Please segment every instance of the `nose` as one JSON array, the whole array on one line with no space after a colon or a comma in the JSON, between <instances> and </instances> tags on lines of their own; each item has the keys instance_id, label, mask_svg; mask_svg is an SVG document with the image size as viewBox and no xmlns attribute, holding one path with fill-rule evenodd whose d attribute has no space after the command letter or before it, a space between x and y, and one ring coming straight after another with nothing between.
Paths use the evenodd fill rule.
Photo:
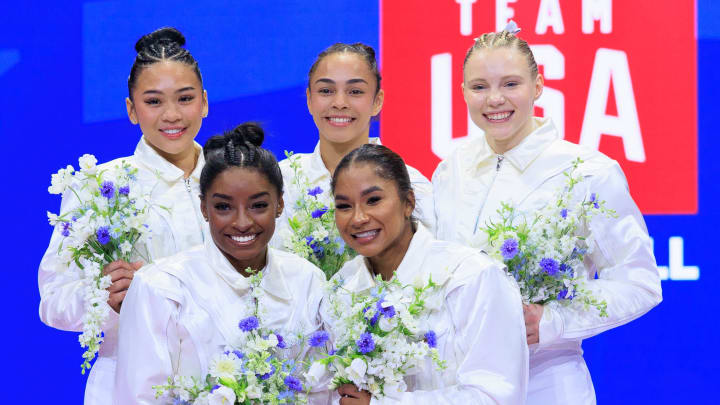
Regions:
<instances>
[{"instance_id":1,"label":"nose","mask_svg":"<svg viewBox=\"0 0 720 405\"><path fill-rule=\"evenodd\" d=\"M499 106L505 103L505 97L504 95L500 90L496 89L492 89L489 95L488 100L488 104L493 107Z\"/></svg>"},{"instance_id":2,"label":"nose","mask_svg":"<svg viewBox=\"0 0 720 405\"><path fill-rule=\"evenodd\" d=\"M251 216L247 215L247 211L240 209L242 210L238 210L238 213L235 218L232 224L234 228L241 232L245 232L249 230L252 226L254 222Z\"/></svg>"},{"instance_id":3,"label":"nose","mask_svg":"<svg viewBox=\"0 0 720 405\"><path fill-rule=\"evenodd\" d=\"M368 222L369 218L362 207L357 204L353 210L353 214L351 220L351 225L354 227L360 227Z\"/></svg>"},{"instance_id":4,"label":"nose","mask_svg":"<svg viewBox=\"0 0 720 405\"><path fill-rule=\"evenodd\" d=\"M347 100L346 95L345 93L341 91L337 91L334 96L333 98L333 102L332 106L338 109L342 109L347 107Z\"/></svg>"},{"instance_id":5,"label":"nose","mask_svg":"<svg viewBox=\"0 0 720 405\"><path fill-rule=\"evenodd\" d=\"M168 103L166 108L163 112L162 119L167 122L174 122L179 121L182 117L179 108L180 107L173 103Z\"/></svg>"}]
</instances>

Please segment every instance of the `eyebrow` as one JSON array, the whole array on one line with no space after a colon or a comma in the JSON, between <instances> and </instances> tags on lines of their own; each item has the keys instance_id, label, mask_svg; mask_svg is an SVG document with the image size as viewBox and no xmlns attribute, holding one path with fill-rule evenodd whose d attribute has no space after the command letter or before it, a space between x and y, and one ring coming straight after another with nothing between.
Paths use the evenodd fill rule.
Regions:
<instances>
[{"instance_id":1,"label":"eyebrow","mask_svg":"<svg viewBox=\"0 0 720 405\"><path fill-rule=\"evenodd\" d=\"M383 191L382 187L376 186L371 186L361 192L361 196L364 196L368 194L372 193L376 191ZM341 194L339 194L335 196L335 200L349 200L349 198L348 197Z\"/></svg>"},{"instance_id":2,"label":"eyebrow","mask_svg":"<svg viewBox=\"0 0 720 405\"><path fill-rule=\"evenodd\" d=\"M190 90L194 90L196 89L192 86L186 86L188 87L184 87L175 91L175 93L179 93ZM142 94L164 94L164 93L158 90L150 89L152 90L147 90Z\"/></svg>"},{"instance_id":3,"label":"eyebrow","mask_svg":"<svg viewBox=\"0 0 720 405\"><path fill-rule=\"evenodd\" d=\"M518 79L516 78L522 79L522 75L518 75L515 74L511 75L507 75L500 78L501 80L514 79ZM469 80L470 82L475 81L488 81L487 79L480 77L475 77L477 78L472 78Z\"/></svg>"},{"instance_id":4,"label":"eyebrow","mask_svg":"<svg viewBox=\"0 0 720 405\"><path fill-rule=\"evenodd\" d=\"M219 198L227 200L233 200L233 198L231 196L219 193L214 193L212 197L215 198Z\"/></svg>"},{"instance_id":5,"label":"eyebrow","mask_svg":"<svg viewBox=\"0 0 720 405\"><path fill-rule=\"evenodd\" d=\"M367 84L369 83L365 80L361 78L353 78L355 79L350 79L346 81L346 84L364 83ZM321 78L315 81L315 83L322 83L335 84L336 82L331 79L327 78Z\"/></svg>"},{"instance_id":6,"label":"eyebrow","mask_svg":"<svg viewBox=\"0 0 720 405\"><path fill-rule=\"evenodd\" d=\"M269 196L270 194L270 193L266 191L262 191L264 192L257 193L253 195L250 196L249 199L256 199L266 195Z\"/></svg>"}]
</instances>

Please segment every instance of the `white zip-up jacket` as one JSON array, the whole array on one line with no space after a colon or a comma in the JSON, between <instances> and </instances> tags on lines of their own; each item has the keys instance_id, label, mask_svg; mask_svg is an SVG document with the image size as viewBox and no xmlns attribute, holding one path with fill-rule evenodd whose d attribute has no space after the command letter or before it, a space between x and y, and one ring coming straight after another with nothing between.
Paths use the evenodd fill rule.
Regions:
<instances>
[{"instance_id":1,"label":"white zip-up jacket","mask_svg":"<svg viewBox=\"0 0 720 405\"><path fill-rule=\"evenodd\" d=\"M200 211L199 191L199 177L205 161L201 149L196 167L186 180L183 171L163 158L142 138L139 142L133 155L115 160L99 166L99 170L124 160L138 169L137 184L146 192L151 192L150 202L155 206L150 212L148 222L152 235L144 248L150 261L174 254L195 245L202 243L205 224ZM41 299L39 310L41 321L47 325L61 330L81 332L84 311L83 296L83 285L75 268L62 270L57 253L63 238L56 227L52 235L49 246L43 257L38 270L38 281ZM112 404L117 344L118 314L111 310L104 327L104 340L100 347L97 359L90 372L85 392L85 405ZM62 200L60 212L64 213L75 208L79 204L72 193L65 193ZM82 359L78 356L78 366ZM201 145L195 144L199 150Z\"/></svg>"},{"instance_id":2,"label":"white zip-up jacket","mask_svg":"<svg viewBox=\"0 0 720 405\"><path fill-rule=\"evenodd\" d=\"M625 177L618 163L598 151L562 140L550 119L538 120L539 127L518 145L502 155L497 155L489 146L484 136L470 139L439 165L433 177L436 214L438 222L438 238L479 247L486 246L487 236L481 228L497 217L501 202L509 202L529 216L536 210L555 199L556 192L564 186L567 172L578 157L584 160L577 170L586 179L575 187L576 198L589 198L593 192L619 215L616 219L598 215L590 223L595 245L578 271L586 277L586 288L596 297L607 302L607 317L600 317L597 310L583 310L579 302L566 307L555 301L545 305L540 325L539 344L531 346L528 404L595 404L594 388L582 354L581 340L636 319L662 301L661 286L650 239L642 215L630 195Z\"/></svg>"}]
</instances>

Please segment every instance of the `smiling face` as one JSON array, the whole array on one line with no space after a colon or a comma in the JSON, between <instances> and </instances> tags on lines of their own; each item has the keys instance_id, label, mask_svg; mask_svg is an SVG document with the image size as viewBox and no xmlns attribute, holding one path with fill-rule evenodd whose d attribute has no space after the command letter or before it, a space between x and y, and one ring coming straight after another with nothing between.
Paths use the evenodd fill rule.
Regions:
<instances>
[{"instance_id":1,"label":"smiling face","mask_svg":"<svg viewBox=\"0 0 720 405\"><path fill-rule=\"evenodd\" d=\"M409 218L414 208L414 197L411 192L408 198L401 198L395 181L384 179L376 174L374 165L370 163L353 163L337 175L335 187L336 224L342 237L348 245L361 255L367 257L373 262L373 259L381 259L385 262L399 264L405 254L413 233L411 223Z\"/></svg>"},{"instance_id":2,"label":"smiling face","mask_svg":"<svg viewBox=\"0 0 720 405\"><path fill-rule=\"evenodd\" d=\"M318 129L321 142L339 145L351 144L356 145L367 143L371 118L379 113L382 107L384 95L382 89L376 92L377 80L366 61L356 54L349 52L338 52L326 56L318 63L317 68L310 78L309 87L306 92L308 109L313 118Z\"/></svg>"},{"instance_id":3,"label":"smiling face","mask_svg":"<svg viewBox=\"0 0 720 405\"><path fill-rule=\"evenodd\" d=\"M496 153L503 153L518 144L534 130L533 111L534 102L542 94L543 80L542 75L532 76L526 56L516 49L511 47L476 50L469 58L464 69L463 93L472 121L484 131L488 142Z\"/></svg>"},{"instance_id":4,"label":"smiling face","mask_svg":"<svg viewBox=\"0 0 720 405\"><path fill-rule=\"evenodd\" d=\"M201 211L208 220L212 237L216 245L239 273L249 267L259 271L265 264L267 246L274 232L276 219L283 210L283 201L276 189L260 171L234 167L225 170L216 177L201 200Z\"/></svg>"},{"instance_id":5,"label":"smiling face","mask_svg":"<svg viewBox=\"0 0 720 405\"><path fill-rule=\"evenodd\" d=\"M202 119L208 112L207 96L196 74L191 67L183 63L171 61L162 61L144 68L139 75L132 91L132 99L126 98L127 115L133 124L139 124L146 141L162 156L172 162L175 156L181 156L188 153L194 153L193 141L201 127Z\"/></svg>"}]
</instances>

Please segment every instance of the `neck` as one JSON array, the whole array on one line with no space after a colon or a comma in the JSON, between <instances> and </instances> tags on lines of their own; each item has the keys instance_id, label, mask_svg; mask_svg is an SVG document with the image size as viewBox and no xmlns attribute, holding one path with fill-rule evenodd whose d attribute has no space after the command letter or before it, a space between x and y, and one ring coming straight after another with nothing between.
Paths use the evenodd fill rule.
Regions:
<instances>
[{"instance_id":1,"label":"neck","mask_svg":"<svg viewBox=\"0 0 720 405\"><path fill-rule=\"evenodd\" d=\"M345 143L332 143L321 137L320 140L320 153L323 163L330 173L332 175L335 169L343 157L353 150L369 142L369 134L367 133L362 136Z\"/></svg>"},{"instance_id":2,"label":"neck","mask_svg":"<svg viewBox=\"0 0 720 405\"><path fill-rule=\"evenodd\" d=\"M392 245L376 256L367 258L372 267L372 271L375 275L380 274L383 280L387 281L391 279L404 258L406 254L413 236L414 232L411 222L408 220L405 228L400 236L394 241Z\"/></svg>"},{"instance_id":3,"label":"neck","mask_svg":"<svg viewBox=\"0 0 720 405\"><path fill-rule=\"evenodd\" d=\"M255 273L259 272L266 266L267 260L267 246L264 251L259 255L251 259L245 260L239 260L233 257L227 257L235 269L244 277L248 277ZM252 271L247 271L248 267Z\"/></svg>"},{"instance_id":4,"label":"neck","mask_svg":"<svg viewBox=\"0 0 720 405\"><path fill-rule=\"evenodd\" d=\"M498 140L488 136L486 138L488 144L496 154L503 154L517 146L528 136L537 129L541 125L532 116L527 125L525 125L518 135L505 139Z\"/></svg>"},{"instance_id":5,"label":"neck","mask_svg":"<svg viewBox=\"0 0 720 405\"><path fill-rule=\"evenodd\" d=\"M157 148L148 142L148 143L159 155L172 164L182 170L184 174L184 178L188 178L196 167L200 151L196 148L194 144L189 148L176 154L168 153Z\"/></svg>"}]
</instances>

